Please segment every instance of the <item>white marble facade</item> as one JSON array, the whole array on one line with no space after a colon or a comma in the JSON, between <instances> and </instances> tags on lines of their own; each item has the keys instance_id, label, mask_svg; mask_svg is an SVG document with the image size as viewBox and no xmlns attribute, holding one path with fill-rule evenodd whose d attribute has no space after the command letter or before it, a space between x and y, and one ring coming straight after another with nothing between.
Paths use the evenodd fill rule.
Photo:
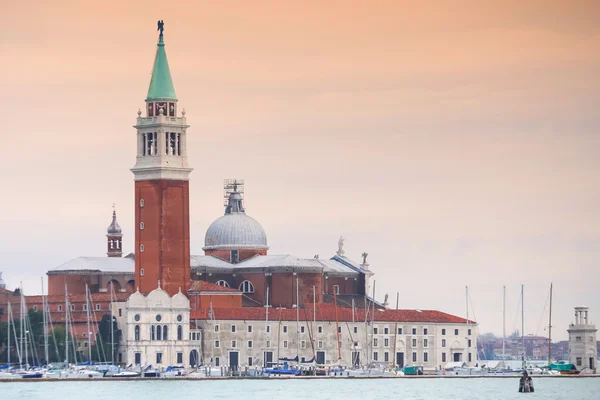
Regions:
<instances>
[{"instance_id":1,"label":"white marble facade","mask_svg":"<svg viewBox=\"0 0 600 400\"><path fill-rule=\"evenodd\" d=\"M200 341L191 341L190 328L190 307L188 298L180 292L171 297L159 287L145 296L138 291L130 296L126 305L124 333L126 364L145 366L151 365L155 368L165 368L169 366L186 366L197 365L199 359Z\"/></svg>"}]
</instances>

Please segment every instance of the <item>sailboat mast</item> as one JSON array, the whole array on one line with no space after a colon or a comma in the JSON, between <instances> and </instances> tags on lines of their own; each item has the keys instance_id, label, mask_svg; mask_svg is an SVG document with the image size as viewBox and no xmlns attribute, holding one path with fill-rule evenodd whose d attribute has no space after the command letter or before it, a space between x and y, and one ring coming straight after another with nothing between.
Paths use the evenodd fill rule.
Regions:
<instances>
[{"instance_id":1,"label":"sailboat mast","mask_svg":"<svg viewBox=\"0 0 600 400\"><path fill-rule=\"evenodd\" d=\"M372 304L371 325L371 339L369 343L370 350L369 357L369 364L370 364L372 360L373 348L374 328L374 322L375 302L375 291L376 281L373 281L373 291Z\"/></svg>"},{"instance_id":2,"label":"sailboat mast","mask_svg":"<svg viewBox=\"0 0 600 400\"><path fill-rule=\"evenodd\" d=\"M20 354L23 355L23 346L24 316L23 312L22 291L22 281L21 283L20 290L21 294L20 301L20 325L19 340L19 344ZM22 370L23 366L23 361L21 357L20 358L20 367Z\"/></svg>"},{"instance_id":3,"label":"sailboat mast","mask_svg":"<svg viewBox=\"0 0 600 400\"><path fill-rule=\"evenodd\" d=\"M111 365L115 365L114 362L114 357L115 353L114 348L114 305L113 301L114 285L113 281L111 280L110 304L111 316L111 323L110 327L111 331Z\"/></svg>"},{"instance_id":4,"label":"sailboat mast","mask_svg":"<svg viewBox=\"0 0 600 400\"><path fill-rule=\"evenodd\" d=\"M266 292L266 307L265 305L266 312L265 323L266 321L266 326L268 326L269 316L269 287L267 287Z\"/></svg>"},{"instance_id":5,"label":"sailboat mast","mask_svg":"<svg viewBox=\"0 0 600 400\"><path fill-rule=\"evenodd\" d=\"M91 339L92 333L90 329L90 314L89 293L88 286L86 283L86 307L87 325L88 347L88 362L90 366L91 364Z\"/></svg>"},{"instance_id":6,"label":"sailboat mast","mask_svg":"<svg viewBox=\"0 0 600 400\"><path fill-rule=\"evenodd\" d=\"M11 307L11 303L9 298L8 305L8 322L7 326L8 330L8 348L7 359L9 367L10 367L11 357L11 330L10 332L12 315Z\"/></svg>"},{"instance_id":7,"label":"sailboat mast","mask_svg":"<svg viewBox=\"0 0 600 400\"><path fill-rule=\"evenodd\" d=\"M300 307L299 300L299 279L300 278L296 277L296 302L297 332L297 341L296 339L297 347L297 360L299 364L300 362L299 354L300 346L300 336L299 315L299 305Z\"/></svg>"},{"instance_id":8,"label":"sailboat mast","mask_svg":"<svg viewBox=\"0 0 600 400\"><path fill-rule=\"evenodd\" d=\"M46 364L50 363L49 362L48 336L48 318L47 311L48 313L47 300L47 295L44 295L44 282L42 276L41 280L42 288L42 303L43 321L44 343L44 353Z\"/></svg>"},{"instance_id":9,"label":"sailboat mast","mask_svg":"<svg viewBox=\"0 0 600 400\"><path fill-rule=\"evenodd\" d=\"M525 368L525 354L526 356L524 337L524 285L522 285L521 295L522 315L522 356L523 368Z\"/></svg>"},{"instance_id":10,"label":"sailboat mast","mask_svg":"<svg viewBox=\"0 0 600 400\"><path fill-rule=\"evenodd\" d=\"M397 340L398 334L397 336L398 317L398 313L396 313L395 323L394 330L394 340L393 359L394 359L393 364L394 368L396 368L397 364L397 358L396 354ZM397 292L396 312L397 310L398 312L399 302L399 292Z\"/></svg>"},{"instance_id":11,"label":"sailboat mast","mask_svg":"<svg viewBox=\"0 0 600 400\"><path fill-rule=\"evenodd\" d=\"M280 356L280 344L281 326L281 308L279 308L278 322L278 326L277 345L277 362L279 362Z\"/></svg>"},{"instance_id":12,"label":"sailboat mast","mask_svg":"<svg viewBox=\"0 0 600 400\"><path fill-rule=\"evenodd\" d=\"M316 325L316 287L317 286L313 285L313 321L315 327ZM314 337L314 334L313 335Z\"/></svg>"},{"instance_id":13,"label":"sailboat mast","mask_svg":"<svg viewBox=\"0 0 600 400\"><path fill-rule=\"evenodd\" d=\"M69 308L68 299L68 291L66 283L65 284L65 360L66 366L68 369L69 363L69 317L68 306Z\"/></svg>"},{"instance_id":14,"label":"sailboat mast","mask_svg":"<svg viewBox=\"0 0 600 400\"><path fill-rule=\"evenodd\" d=\"M313 357L313 361L316 365L316 355L315 348L316 342L315 344L316 338L315 332L316 326L316 287L317 286L313 285L313 325L311 329L312 331L312 339Z\"/></svg>"},{"instance_id":15,"label":"sailboat mast","mask_svg":"<svg viewBox=\"0 0 600 400\"><path fill-rule=\"evenodd\" d=\"M214 326L215 326L213 310L212 305L212 299L210 302L210 318L213 324L213 332L214 330ZM211 367L213 366L214 354L214 346L211 346ZM217 333L217 339L219 339L219 335Z\"/></svg>"},{"instance_id":16,"label":"sailboat mast","mask_svg":"<svg viewBox=\"0 0 600 400\"><path fill-rule=\"evenodd\" d=\"M25 353L25 365L27 370L29 369L28 360L28 353L27 332L27 326L24 312L25 308L23 291L22 288L22 283L21 285L21 308L23 315L23 322L25 333L25 338L24 336L25 342L24 341Z\"/></svg>"},{"instance_id":17,"label":"sailboat mast","mask_svg":"<svg viewBox=\"0 0 600 400\"><path fill-rule=\"evenodd\" d=\"M468 286L465 286L466 292L466 312L467 332L466 338L467 340L467 346L468 358L471 354L471 352L469 340L470 337L469 332L470 325L469 318L469 297ZM469 362L470 364L470 359Z\"/></svg>"},{"instance_id":18,"label":"sailboat mast","mask_svg":"<svg viewBox=\"0 0 600 400\"><path fill-rule=\"evenodd\" d=\"M338 363L342 360L341 356L340 337L340 332L338 318L337 296L335 290L334 289L334 302L336 321L336 337L338 353Z\"/></svg>"},{"instance_id":19,"label":"sailboat mast","mask_svg":"<svg viewBox=\"0 0 600 400\"><path fill-rule=\"evenodd\" d=\"M505 351L506 331L506 286L503 286L503 331L502 352L502 359L505 360Z\"/></svg>"},{"instance_id":20,"label":"sailboat mast","mask_svg":"<svg viewBox=\"0 0 600 400\"><path fill-rule=\"evenodd\" d=\"M551 363L551 352L552 348L551 343L552 320L552 302L553 286L551 282L550 289L550 296L549 317L549 322L548 329L549 327L548 342L548 365L552 364Z\"/></svg>"}]
</instances>

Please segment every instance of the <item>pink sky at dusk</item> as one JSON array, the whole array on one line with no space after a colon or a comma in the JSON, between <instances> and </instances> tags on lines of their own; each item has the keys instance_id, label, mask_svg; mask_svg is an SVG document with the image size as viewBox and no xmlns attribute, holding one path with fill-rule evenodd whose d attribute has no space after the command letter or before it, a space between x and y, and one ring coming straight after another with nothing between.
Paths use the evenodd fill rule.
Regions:
<instances>
[{"instance_id":1,"label":"pink sky at dusk","mask_svg":"<svg viewBox=\"0 0 600 400\"><path fill-rule=\"evenodd\" d=\"M468 284L480 332L502 333L502 285L508 288L507 330L520 327L516 314L521 283L526 285L526 333L546 335L547 316L542 317L550 281L555 282L554 337L563 340L575 305L591 306L591 319L600 322L600 176L600 1L448 1L422 2L395 1L261 2L224 1L67 2L20 1L3 4L0 76L3 163L0 270L11 289L23 281L27 293L40 291L40 279L48 269L81 255L102 255L113 201L125 234L125 251L133 251L133 175L129 170L135 162L135 119L148 88L157 35L156 20L164 19L166 49L180 106L187 110L189 162L194 169L190 186L192 253L201 255L205 230L222 212L222 179L245 178L247 212L266 228L271 254L288 253L303 257L334 255L339 235L346 237L346 255L357 260L367 251L380 298L400 292L400 307L434 309L465 316L464 287Z\"/></svg>"}]
</instances>

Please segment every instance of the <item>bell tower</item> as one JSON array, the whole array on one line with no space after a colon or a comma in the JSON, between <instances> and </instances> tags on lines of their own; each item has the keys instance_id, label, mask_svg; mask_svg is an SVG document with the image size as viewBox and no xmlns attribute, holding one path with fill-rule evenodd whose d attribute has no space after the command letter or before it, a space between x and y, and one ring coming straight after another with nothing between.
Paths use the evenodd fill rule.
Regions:
<instances>
[{"instance_id":1,"label":"bell tower","mask_svg":"<svg viewBox=\"0 0 600 400\"><path fill-rule=\"evenodd\" d=\"M107 257L122 257L122 230L120 226L117 221L116 211L113 203L113 210L112 221L110 225L107 229Z\"/></svg>"},{"instance_id":2,"label":"bell tower","mask_svg":"<svg viewBox=\"0 0 600 400\"><path fill-rule=\"evenodd\" d=\"M192 170L188 165L186 143L187 124L184 110L180 113L165 50L162 21L158 21L160 32L149 89L147 94L145 112L138 111L137 123L134 127L137 131L137 150L136 165L130 170L134 173L135 187L135 279L141 293L146 294L155 289L160 280L162 288L172 296L181 291L186 293L190 280L189 190L189 175Z\"/></svg>"}]
</instances>

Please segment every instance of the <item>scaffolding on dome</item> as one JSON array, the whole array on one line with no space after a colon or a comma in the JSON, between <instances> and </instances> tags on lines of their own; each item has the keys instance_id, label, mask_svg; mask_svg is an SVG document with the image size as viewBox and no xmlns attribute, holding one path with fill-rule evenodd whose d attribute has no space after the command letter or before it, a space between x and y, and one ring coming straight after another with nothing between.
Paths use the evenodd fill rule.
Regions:
<instances>
[{"instance_id":1,"label":"scaffolding on dome","mask_svg":"<svg viewBox=\"0 0 600 400\"><path fill-rule=\"evenodd\" d=\"M223 198L224 202L224 206L228 206L231 193L239 193L242 199L244 198L244 179L224 179L224 185L223 183L224 191Z\"/></svg>"}]
</instances>

